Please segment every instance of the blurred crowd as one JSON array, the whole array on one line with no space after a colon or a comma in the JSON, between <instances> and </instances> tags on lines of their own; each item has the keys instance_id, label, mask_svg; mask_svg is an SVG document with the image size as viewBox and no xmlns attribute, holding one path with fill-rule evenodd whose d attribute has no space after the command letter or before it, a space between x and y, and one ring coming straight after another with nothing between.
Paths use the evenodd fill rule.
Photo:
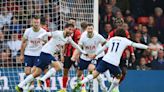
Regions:
<instances>
[{"instance_id":1,"label":"blurred crowd","mask_svg":"<svg viewBox=\"0 0 164 92\"><path fill-rule=\"evenodd\" d=\"M164 39L164 16L163 12L164 8L164 0L99 0L99 32L103 37L108 38L108 34L115 28L114 22L115 18L120 18L124 19L123 29L129 31L132 40L136 42L142 43L153 46L159 48L155 51L150 51L138 49L134 49L135 58L135 62L132 62L129 51L127 50L127 64L130 69L145 70L156 69L164 69L164 53L163 49ZM18 59L20 51L21 41L21 36L25 29L31 26L31 19L34 14L40 15L44 15L44 22L42 22L43 27L44 27L48 30L54 30L61 29L59 25L63 21L60 15L61 10L67 15L64 16L75 16L75 18L79 17L83 17L88 18L89 22L91 22L89 12L93 12L93 10L86 11L84 10L78 10L79 6L71 5L65 5L66 7L59 10L59 5L58 0L1 0L0 3L0 67L9 66L16 66L21 63ZM76 0L76 2L81 4L85 2L91 3L93 1L85 0ZM73 0L62 0L65 1L73 2ZM85 9L90 7L86 7L80 6ZM80 12L88 12L85 14Z\"/></svg>"},{"instance_id":2,"label":"blurred crowd","mask_svg":"<svg viewBox=\"0 0 164 92\"><path fill-rule=\"evenodd\" d=\"M164 17L163 13L164 5L163 7L164 1L162 0L100 0L99 5L99 33L106 38L108 38L108 34L115 28L114 22L115 18L120 18L124 19L124 24L122 25L123 29L129 31L132 40L139 43L144 43L144 44L153 46L158 48L157 50L153 51L147 51L139 49L134 49L135 58L136 58L135 62L133 63L130 56L130 51L126 51L127 55L127 64L130 70L131 69L145 70L154 69L164 69L164 54L163 50L164 38Z\"/></svg>"}]
</instances>

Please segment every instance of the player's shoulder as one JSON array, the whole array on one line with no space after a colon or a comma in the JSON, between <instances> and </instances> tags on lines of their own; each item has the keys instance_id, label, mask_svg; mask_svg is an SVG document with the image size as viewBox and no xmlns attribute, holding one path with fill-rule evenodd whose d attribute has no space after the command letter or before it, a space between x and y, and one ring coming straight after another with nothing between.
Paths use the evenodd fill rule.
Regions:
<instances>
[{"instance_id":1,"label":"player's shoulder","mask_svg":"<svg viewBox=\"0 0 164 92\"><path fill-rule=\"evenodd\" d=\"M112 37L111 40L123 40L123 41L128 39L126 37L122 37L116 36L114 37Z\"/></svg>"},{"instance_id":2,"label":"player's shoulder","mask_svg":"<svg viewBox=\"0 0 164 92\"><path fill-rule=\"evenodd\" d=\"M40 27L40 31L43 32L47 32L45 29L41 28Z\"/></svg>"},{"instance_id":3,"label":"player's shoulder","mask_svg":"<svg viewBox=\"0 0 164 92\"><path fill-rule=\"evenodd\" d=\"M32 31L33 30L31 26L30 28L26 28L25 31L26 32Z\"/></svg>"}]
</instances>

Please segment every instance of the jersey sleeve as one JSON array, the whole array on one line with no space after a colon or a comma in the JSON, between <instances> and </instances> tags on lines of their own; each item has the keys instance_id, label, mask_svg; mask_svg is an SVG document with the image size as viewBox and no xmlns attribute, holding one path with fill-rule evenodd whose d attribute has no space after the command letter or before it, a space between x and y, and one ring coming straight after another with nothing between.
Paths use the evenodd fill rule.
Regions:
<instances>
[{"instance_id":1,"label":"jersey sleeve","mask_svg":"<svg viewBox=\"0 0 164 92\"><path fill-rule=\"evenodd\" d=\"M106 40L103 36L99 35L98 34L100 42L103 44L105 41L106 43Z\"/></svg>"},{"instance_id":2,"label":"jersey sleeve","mask_svg":"<svg viewBox=\"0 0 164 92\"><path fill-rule=\"evenodd\" d=\"M83 37L82 35L78 43L79 45L83 45Z\"/></svg>"},{"instance_id":3,"label":"jersey sleeve","mask_svg":"<svg viewBox=\"0 0 164 92\"><path fill-rule=\"evenodd\" d=\"M29 39L28 38L29 31L27 30L26 29L23 35L23 38L25 39Z\"/></svg>"},{"instance_id":4,"label":"jersey sleeve","mask_svg":"<svg viewBox=\"0 0 164 92\"><path fill-rule=\"evenodd\" d=\"M134 43L130 40L126 38L125 37L123 41L126 43L127 46L132 46L132 43Z\"/></svg>"}]
</instances>

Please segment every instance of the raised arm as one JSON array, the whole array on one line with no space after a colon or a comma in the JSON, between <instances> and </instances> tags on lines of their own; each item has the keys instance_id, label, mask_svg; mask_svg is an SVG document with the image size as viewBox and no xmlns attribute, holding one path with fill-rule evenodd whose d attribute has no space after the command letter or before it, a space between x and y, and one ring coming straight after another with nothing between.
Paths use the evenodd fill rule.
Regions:
<instances>
[{"instance_id":1,"label":"raised arm","mask_svg":"<svg viewBox=\"0 0 164 92\"><path fill-rule=\"evenodd\" d=\"M135 43L134 41L131 45L131 46L142 49L148 49L148 46L140 43Z\"/></svg>"},{"instance_id":2,"label":"raised arm","mask_svg":"<svg viewBox=\"0 0 164 92\"><path fill-rule=\"evenodd\" d=\"M83 54L88 54L80 48L79 45L77 45L70 37L69 39L70 44L71 43L74 48L75 48Z\"/></svg>"},{"instance_id":3,"label":"raised arm","mask_svg":"<svg viewBox=\"0 0 164 92\"><path fill-rule=\"evenodd\" d=\"M39 35L38 38L42 39L43 38L46 36L52 36L52 32L46 32L44 33Z\"/></svg>"}]
</instances>

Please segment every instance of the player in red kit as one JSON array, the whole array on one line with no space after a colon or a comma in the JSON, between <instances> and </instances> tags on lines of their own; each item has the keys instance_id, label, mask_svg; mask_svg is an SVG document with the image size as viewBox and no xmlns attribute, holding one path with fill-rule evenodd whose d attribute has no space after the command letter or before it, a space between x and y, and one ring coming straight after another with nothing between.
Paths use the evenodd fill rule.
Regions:
<instances>
[{"instance_id":1,"label":"player in red kit","mask_svg":"<svg viewBox=\"0 0 164 92\"><path fill-rule=\"evenodd\" d=\"M75 64L75 61L71 60L72 55L75 49L73 48L71 44L66 44L63 49L63 52L62 50L63 55L61 55L61 60L64 64L63 68L64 66L64 71L62 80L63 84L62 86L63 86L61 90L57 91L60 92L66 92L67 85L68 79L68 74L69 70L73 64L74 67L78 66ZM71 18L68 22L73 24L75 26L74 31L72 35L72 40L73 38L74 42L78 43L79 38L80 40L81 33L80 29L76 28L76 20L73 18Z\"/></svg>"}]
</instances>

